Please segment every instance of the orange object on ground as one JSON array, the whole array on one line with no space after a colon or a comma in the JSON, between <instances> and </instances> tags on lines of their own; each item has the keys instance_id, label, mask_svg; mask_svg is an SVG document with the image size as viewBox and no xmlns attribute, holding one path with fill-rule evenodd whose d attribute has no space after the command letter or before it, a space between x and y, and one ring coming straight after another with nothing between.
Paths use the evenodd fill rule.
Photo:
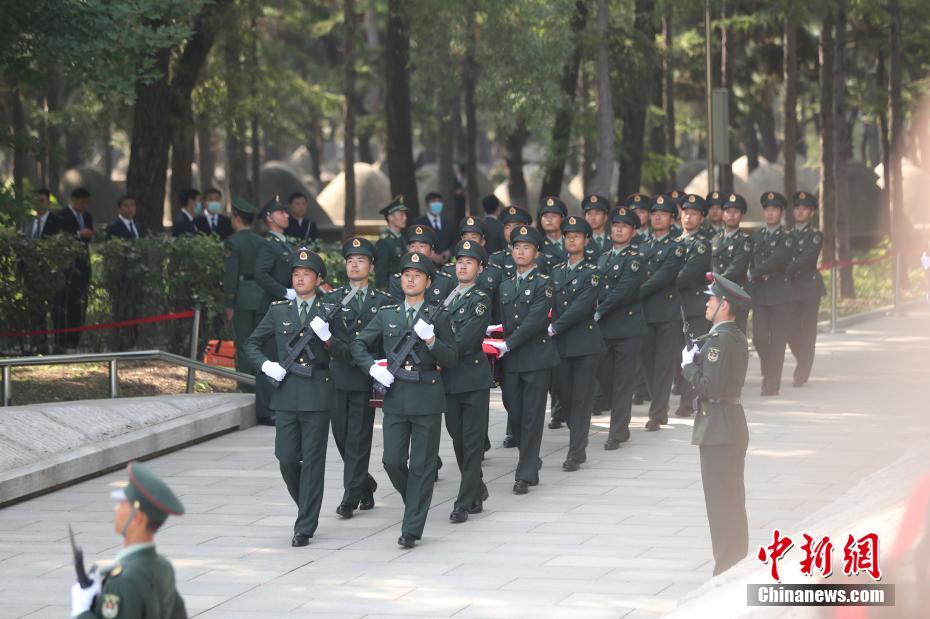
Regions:
<instances>
[{"instance_id":1,"label":"orange object on ground","mask_svg":"<svg viewBox=\"0 0 930 619\"><path fill-rule=\"evenodd\" d=\"M211 365L231 368L235 369L235 345L233 341L225 340L215 340L208 340L204 353L204 363Z\"/></svg>"}]
</instances>

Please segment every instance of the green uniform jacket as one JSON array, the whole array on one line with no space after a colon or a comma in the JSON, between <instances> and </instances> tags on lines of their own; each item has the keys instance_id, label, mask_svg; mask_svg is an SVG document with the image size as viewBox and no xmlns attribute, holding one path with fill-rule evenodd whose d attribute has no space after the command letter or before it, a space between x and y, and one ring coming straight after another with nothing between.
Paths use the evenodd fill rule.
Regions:
<instances>
[{"instance_id":1,"label":"green uniform jacket","mask_svg":"<svg viewBox=\"0 0 930 619\"><path fill-rule=\"evenodd\" d=\"M363 306L360 311L354 299L346 306L341 308L340 312L330 325L334 340L337 339L343 344L335 350L331 349L332 360L331 369L337 391L371 391L371 379L368 373L368 367L360 368L356 365L349 349L349 344L377 314L379 308L395 303L388 294L369 285ZM336 289L326 297L326 304L339 304L349 291L349 286Z\"/></svg>"},{"instance_id":2,"label":"green uniform jacket","mask_svg":"<svg viewBox=\"0 0 930 619\"><path fill-rule=\"evenodd\" d=\"M501 268L495 264L488 263L484 268L482 272L478 274L475 284L479 288L493 297L497 288L502 280L503 272ZM454 261L447 264L442 267L442 273L449 275L458 286L457 276L455 270L455 262Z\"/></svg>"},{"instance_id":3,"label":"green uniform jacket","mask_svg":"<svg viewBox=\"0 0 930 619\"><path fill-rule=\"evenodd\" d=\"M169 561L156 553L154 546L133 552L109 569L104 577L101 592L95 599L92 609L79 614L77 619L105 618L146 619L186 619L187 614L184 602L177 590L174 571Z\"/></svg>"},{"instance_id":4,"label":"green uniform jacket","mask_svg":"<svg viewBox=\"0 0 930 619\"><path fill-rule=\"evenodd\" d=\"M344 343L332 336L326 345L315 337L311 339L310 348L315 358L311 361L303 356L298 358L297 363L306 366L313 366L313 374L310 378L288 373L281 385L272 392L270 408L276 411L329 411L334 403L334 385L329 366L331 349L337 351ZM288 355L287 346L289 342L309 327L309 322L315 317L325 313L321 295L317 294L310 306L306 327L302 327L299 315L299 301L278 301L271 304L268 311L246 342L246 355L258 372L268 359L262 351L263 343L273 336L276 344L279 360L283 361Z\"/></svg>"},{"instance_id":5,"label":"green uniform jacket","mask_svg":"<svg viewBox=\"0 0 930 619\"><path fill-rule=\"evenodd\" d=\"M491 368L487 358L483 351L483 342L487 328L491 320L491 296L485 291L475 285L449 307L449 314L458 352L459 361L456 367L443 370L443 381L446 393L453 394L465 393L490 388L492 384Z\"/></svg>"},{"instance_id":6,"label":"green uniform jacket","mask_svg":"<svg viewBox=\"0 0 930 619\"><path fill-rule=\"evenodd\" d=\"M695 417L692 439L692 445L729 445L745 446L748 442L748 428L740 397L748 366L748 345L746 337L733 321L718 324L704 339L699 355L699 361L685 366L682 370L682 376L692 384L702 400L701 410Z\"/></svg>"},{"instance_id":7,"label":"green uniform jacket","mask_svg":"<svg viewBox=\"0 0 930 619\"><path fill-rule=\"evenodd\" d=\"M596 263L602 254L611 250L612 248L612 243L609 237L609 235L605 234L600 243L592 236L588 241L585 248L585 258L592 263Z\"/></svg>"},{"instance_id":8,"label":"green uniform jacket","mask_svg":"<svg viewBox=\"0 0 930 619\"><path fill-rule=\"evenodd\" d=\"M678 274L684 262L685 248L676 242L670 232L660 240L653 240L644 252L646 272L646 277L639 290L640 300L644 308L647 323L681 321L680 298L676 283Z\"/></svg>"},{"instance_id":9,"label":"green uniform jacket","mask_svg":"<svg viewBox=\"0 0 930 619\"><path fill-rule=\"evenodd\" d=\"M388 290L389 277L400 272L401 259L406 250L405 244L401 235L393 233L388 229L384 229L375 245L375 277L376 287L382 290Z\"/></svg>"},{"instance_id":10,"label":"green uniform jacket","mask_svg":"<svg viewBox=\"0 0 930 619\"><path fill-rule=\"evenodd\" d=\"M255 311L259 309L262 299L263 291L254 280L256 259L259 248L263 242L262 238L251 229L244 229L237 232L225 240L224 281L225 307L246 311Z\"/></svg>"},{"instance_id":11,"label":"green uniform jacket","mask_svg":"<svg viewBox=\"0 0 930 619\"><path fill-rule=\"evenodd\" d=\"M520 286L516 277L504 281L498 289L499 305L499 315L503 325L506 346L510 349L501 359L503 370L509 372L530 372L556 367L561 362L552 340L547 334L549 322L548 314L552 306L554 292L550 278L534 270Z\"/></svg>"},{"instance_id":12,"label":"green uniform jacket","mask_svg":"<svg viewBox=\"0 0 930 619\"><path fill-rule=\"evenodd\" d=\"M747 286L747 272L752 256L753 244L750 235L742 229L738 229L733 234L728 236L725 232L720 232L712 239L712 271L743 287Z\"/></svg>"},{"instance_id":13,"label":"green uniform jacket","mask_svg":"<svg viewBox=\"0 0 930 619\"><path fill-rule=\"evenodd\" d=\"M622 339L646 336L647 332L644 312L639 301L639 289L646 276L643 259L637 249L630 245L623 249L615 256L611 251L601 255L598 262L598 268L601 275L601 284L597 308L599 318L598 325L605 339Z\"/></svg>"},{"instance_id":14,"label":"green uniform jacket","mask_svg":"<svg viewBox=\"0 0 930 619\"><path fill-rule=\"evenodd\" d=\"M498 267L501 271L501 277L499 283L513 277L517 274L516 265L513 260L510 247L492 253L489 257L489 263ZM535 260L538 269L540 273L547 273L547 258L540 253Z\"/></svg>"},{"instance_id":15,"label":"green uniform jacket","mask_svg":"<svg viewBox=\"0 0 930 619\"><path fill-rule=\"evenodd\" d=\"M707 296L704 292L707 288L706 274L711 270L711 263L712 253L711 244L701 233L689 236L683 235L676 240L686 248L685 261L676 279L676 283L681 300L682 315L688 318L705 315Z\"/></svg>"},{"instance_id":16,"label":"green uniform jacket","mask_svg":"<svg viewBox=\"0 0 930 619\"><path fill-rule=\"evenodd\" d=\"M412 332L411 336L418 339L414 350L420 358L419 382L408 382L398 379L390 386L384 398L383 408L384 414L412 415L425 415L440 414L445 411L445 392L441 374L436 368L437 364L444 368L454 368L458 362L458 350L448 315L443 314L434 322L435 340L432 350ZM357 367L362 368L367 372L376 361L373 352L384 359L409 329L402 304L382 306L376 315L350 344L350 349ZM422 317L431 323L438 310L424 302L412 324Z\"/></svg>"},{"instance_id":17,"label":"green uniform jacket","mask_svg":"<svg viewBox=\"0 0 930 619\"><path fill-rule=\"evenodd\" d=\"M567 254L564 249L564 245L561 245L552 241L545 236L543 246L539 249L539 254L543 259L542 271L546 274L550 273L555 266L567 260Z\"/></svg>"},{"instance_id":18,"label":"green uniform jacket","mask_svg":"<svg viewBox=\"0 0 930 619\"><path fill-rule=\"evenodd\" d=\"M430 285L427 289L425 295L425 302L431 304L442 303L449 294L457 285L457 279L442 271L437 271L435 277L431 279ZM401 273L393 273L389 279L389 285L388 292L394 303L402 303L405 298L402 287L401 278Z\"/></svg>"},{"instance_id":19,"label":"green uniform jacket","mask_svg":"<svg viewBox=\"0 0 930 619\"><path fill-rule=\"evenodd\" d=\"M589 262L583 261L573 269L570 269L567 262L556 266L550 274L554 290L554 302L552 308L551 323L555 333L554 340L560 358L584 356L603 353L606 349L598 323L594 319L595 308L599 294L601 282L597 267Z\"/></svg>"},{"instance_id":20,"label":"green uniform jacket","mask_svg":"<svg viewBox=\"0 0 930 619\"><path fill-rule=\"evenodd\" d=\"M769 233L764 229L754 232L752 236L753 247L752 260L749 274L750 290L753 306L767 306L788 303L793 299L786 270L791 258L793 241L783 226L779 226L774 232Z\"/></svg>"},{"instance_id":21,"label":"green uniform jacket","mask_svg":"<svg viewBox=\"0 0 930 619\"><path fill-rule=\"evenodd\" d=\"M270 233L260 246L256 257L254 278L256 283L261 287L264 292L259 310L263 314L268 308L272 302L285 299L287 289L291 287L291 267L290 263L291 247L284 241Z\"/></svg>"},{"instance_id":22,"label":"green uniform jacket","mask_svg":"<svg viewBox=\"0 0 930 619\"><path fill-rule=\"evenodd\" d=\"M639 249L640 253L644 255L652 240L651 234L648 229L642 229L634 234L630 242L633 247Z\"/></svg>"},{"instance_id":23,"label":"green uniform jacket","mask_svg":"<svg viewBox=\"0 0 930 619\"><path fill-rule=\"evenodd\" d=\"M823 243L823 233L808 225L802 230L794 229L789 234L793 240L793 251L787 269L787 274L791 284L792 300L797 301L816 299L826 294L823 278L817 267L818 262Z\"/></svg>"}]
</instances>

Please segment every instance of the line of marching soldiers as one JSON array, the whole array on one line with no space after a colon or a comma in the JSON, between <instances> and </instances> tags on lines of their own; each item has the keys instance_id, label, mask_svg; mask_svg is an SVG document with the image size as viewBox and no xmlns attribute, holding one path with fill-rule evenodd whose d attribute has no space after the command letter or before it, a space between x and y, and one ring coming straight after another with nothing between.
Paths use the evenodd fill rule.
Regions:
<instances>
[{"instance_id":1,"label":"line of marching soldiers","mask_svg":"<svg viewBox=\"0 0 930 619\"><path fill-rule=\"evenodd\" d=\"M299 508L291 545L306 546L316 530L322 500L325 459L330 426L344 464L344 493L336 512L345 519L375 506L376 481L368 472L374 420L372 388L382 402L384 435L383 466L405 505L400 545L409 549L421 538L441 460L437 457L444 416L462 479L449 520L459 524L481 510L489 492L482 480L481 463L487 448L489 391L497 380L508 417L506 446L519 449L512 492L522 495L539 483L541 441L550 399L550 428L569 427L569 447L562 469L575 472L585 461L593 409L611 411L605 449L614 450L629 439L632 403L649 398L647 432L666 425L682 347L708 333L711 325L705 316L707 274L712 271L752 291L753 341L762 365L762 395L778 395L787 343L798 360L792 383L798 388L808 380L814 356L817 316L824 285L817 266L823 235L811 226L817 198L802 190L789 200L774 191L761 195L765 226L750 234L739 227L748 205L739 194L635 194L613 207L603 195L585 196L582 216L569 216L563 201L554 196L542 199L537 228L527 210L506 206L494 221L471 217L462 219L448 265L437 248L437 231L426 222L409 226L402 197L381 209L388 225L375 244L361 237L349 238L342 247L348 284L328 293L319 288L327 276L323 259L308 247L292 249L282 234L288 223L287 208L273 201L258 212L242 200L233 200L236 234L227 240L226 294L233 313L239 368L257 373L257 410L260 421L276 427L275 451L288 491ZM694 390L682 380L676 416L693 415ZM490 254L485 249L490 227L502 225L506 247ZM265 240L252 233L248 224L258 215L270 229ZM789 232L781 222L790 203L796 225ZM749 309L737 314L737 324L745 332Z\"/></svg>"}]
</instances>

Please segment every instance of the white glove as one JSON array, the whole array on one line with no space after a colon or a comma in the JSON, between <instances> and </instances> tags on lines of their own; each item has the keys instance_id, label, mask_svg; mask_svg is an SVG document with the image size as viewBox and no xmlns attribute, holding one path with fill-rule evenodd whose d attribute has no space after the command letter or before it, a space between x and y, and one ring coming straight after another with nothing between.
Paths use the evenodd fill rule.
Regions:
<instances>
[{"instance_id":1,"label":"white glove","mask_svg":"<svg viewBox=\"0 0 930 619\"><path fill-rule=\"evenodd\" d=\"M415 333L423 340L425 341L429 340L435 336L434 326L426 322L421 318L415 323L414 328Z\"/></svg>"},{"instance_id":2,"label":"white glove","mask_svg":"<svg viewBox=\"0 0 930 619\"><path fill-rule=\"evenodd\" d=\"M390 387L393 382L394 382L395 378L386 368L374 363L369 370L369 375L377 381L386 387Z\"/></svg>"},{"instance_id":3,"label":"white glove","mask_svg":"<svg viewBox=\"0 0 930 619\"><path fill-rule=\"evenodd\" d=\"M326 343L331 337L331 332L328 323L317 315L310 323L310 326L321 341Z\"/></svg>"},{"instance_id":4,"label":"white glove","mask_svg":"<svg viewBox=\"0 0 930 619\"><path fill-rule=\"evenodd\" d=\"M499 325L489 325L486 329L486 335L490 336L493 332L497 331L502 329L502 324L497 324Z\"/></svg>"},{"instance_id":5,"label":"white glove","mask_svg":"<svg viewBox=\"0 0 930 619\"><path fill-rule=\"evenodd\" d=\"M96 579L96 574L90 574L91 582L90 586L86 588L82 588L78 582L73 583L71 591L71 597L72 605L71 616L73 617L87 611L91 610L95 597L100 594L102 587L102 582Z\"/></svg>"},{"instance_id":6,"label":"white glove","mask_svg":"<svg viewBox=\"0 0 930 619\"><path fill-rule=\"evenodd\" d=\"M599 322L599 321L601 317L600 313L596 311L593 316L593 318L595 322Z\"/></svg>"},{"instance_id":7,"label":"white glove","mask_svg":"<svg viewBox=\"0 0 930 619\"><path fill-rule=\"evenodd\" d=\"M682 351L681 362L681 367L683 368L687 365L691 364L694 360L695 356L698 354L699 350L698 346L696 344L692 344L690 348L686 346Z\"/></svg>"},{"instance_id":8,"label":"white glove","mask_svg":"<svg viewBox=\"0 0 930 619\"><path fill-rule=\"evenodd\" d=\"M556 335L556 332L551 324L548 327L547 332L550 337Z\"/></svg>"},{"instance_id":9,"label":"white glove","mask_svg":"<svg viewBox=\"0 0 930 619\"><path fill-rule=\"evenodd\" d=\"M921 256L921 263L924 270L930 270L930 256L925 252L923 252Z\"/></svg>"},{"instance_id":10,"label":"white glove","mask_svg":"<svg viewBox=\"0 0 930 619\"><path fill-rule=\"evenodd\" d=\"M262 372L271 378L279 382L283 381L286 376L287 372L278 362L267 360L261 366Z\"/></svg>"},{"instance_id":11,"label":"white glove","mask_svg":"<svg viewBox=\"0 0 930 619\"><path fill-rule=\"evenodd\" d=\"M292 288L288 288L285 294L285 298L292 301L296 299L297 295L296 291Z\"/></svg>"},{"instance_id":12,"label":"white glove","mask_svg":"<svg viewBox=\"0 0 930 619\"><path fill-rule=\"evenodd\" d=\"M509 352L509 349L504 341L492 341L487 343L494 347L499 351L499 357L503 357L505 353Z\"/></svg>"}]
</instances>

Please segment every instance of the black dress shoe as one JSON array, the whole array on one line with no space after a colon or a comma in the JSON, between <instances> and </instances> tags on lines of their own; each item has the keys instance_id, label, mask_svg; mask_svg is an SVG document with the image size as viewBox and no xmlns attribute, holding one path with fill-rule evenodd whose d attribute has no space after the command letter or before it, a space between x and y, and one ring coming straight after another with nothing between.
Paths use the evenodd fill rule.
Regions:
<instances>
[{"instance_id":1,"label":"black dress shoe","mask_svg":"<svg viewBox=\"0 0 930 619\"><path fill-rule=\"evenodd\" d=\"M502 444L504 448L513 448L518 446L515 440L512 436L506 436Z\"/></svg>"},{"instance_id":2,"label":"black dress shoe","mask_svg":"<svg viewBox=\"0 0 930 619\"><path fill-rule=\"evenodd\" d=\"M641 405L644 403L644 399L642 395L642 394L637 393L633 395L632 403L635 405Z\"/></svg>"},{"instance_id":3,"label":"black dress shoe","mask_svg":"<svg viewBox=\"0 0 930 619\"><path fill-rule=\"evenodd\" d=\"M513 493L520 495L528 493L528 482L521 480L516 480L513 486Z\"/></svg>"},{"instance_id":4,"label":"black dress shoe","mask_svg":"<svg viewBox=\"0 0 930 619\"><path fill-rule=\"evenodd\" d=\"M562 464L563 471L570 472L578 471L580 467L580 463L572 459L568 459Z\"/></svg>"},{"instance_id":5,"label":"black dress shoe","mask_svg":"<svg viewBox=\"0 0 930 619\"><path fill-rule=\"evenodd\" d=\"M772 396L776 396L780 395L778 390L768 389L762 389L760 392L760 396L767 397Z\"/></svg>"},{"instance_id":6,"label":"black dress shoe","mask_svg":"<svg viewBox=\"0 0 930 619\"><path fill-rule=\"evenodd\" d=\"M302 547L310 545L310 537L302 534L295 534L292 539L291 543L292 547Z\"/></svg>"},{"instance_id":7,"label":"black dress shoe","mask_svg":"<svg viewBox=\"0 0 930 619\"><path fill-rule=\"evenodd\" d=\"M411 549L415 546L416 540L412 536L406 535L401 535L397 540L398 545L406 549Z\"/></svg>"},{"instance_id":8,"label":"black dress shoe","mask_svg":"<svg viewBox=\"0 0 930 619\"><path fill-rule=\"evenodd\" d=\"M645 431L651 432L654 431L658 431L662 425L656 420L651 419L646 422L645 427Z\"/></svg>"},{"instance_id":9,"label":"black dress shoe","mask_svg":"<svg viewBox=\"0 0 930 619\"><path fill-rule=\"evenodd\" d=\"M257 419L256 422L258 425L269 426L275 426L275 419L272 415L271 417L262 417Z\"/></svg>"},{"instance_id":10,"label":"black dress shoe","mask_svg":"<svg viewBox=\"0 0 930 619\"><path fill-rule=\"evenodd\" d=\"M369 477L368 480L368 490L364 497L360 500L359 509L362 510L371 510L375 505L375 501L373 495L378 488L378 484L373 478Z\"/></svg>"},{"instance_id":11,"label":"black dress shoe","mask_svg":"<svg viewBox=\"0 0 930 619\"><path fill-rule=\"evenodd\" d=\"M616 440L609 439L605 442L604 449L609 451L612 450L617 450L620 446L620 442Z\"/></svg>"},{"instance_id":12,"label":"black dress shoe","mask_svg":"<svg viewBox=\"0 0 930 619\"><path fill-rule=\"evenodd\" d=\"M449 518L452 523L463 523L467 521L469 512L462 508L455 508L451 513Z\"/></svg>"},{"instance_id":13,"label":"black dress shoe","mask_svg":"<svg viewBox=\"0 0 930 619\"><path fill-rule=\"evenodd\" d=\"M477 514L482 513L483 509L483 501L477 501L471 505L467 511L470 514Z\"/></svg>"},{"instance_id":14,"label":"black dress shoe","mask_svg":"<svg viewBox=\"0 0 930 619\"><path fill-rule=\"evenodd\" d=\"M686 418L690 418L693 414L692 410L679 407L674 413L676 417Z\"/></svg>"},{"instance_id":15,"label":"black dress shoe","mask_svg":"<svg viewBox=\"0 0 930 619\"><path fill-rule=\"evenodd\" d=\"M353 517L354 513L354 508L352 505L345 503L339 505L336 509L336 513L340 516L345 519L349 519Z\"/></svg>"},{"instance_id":16,"label":"black dress shoe","mask_svg":"<svg viewBox=\"0 0 930 619\"><path fill-rule=\"evenodd\" d=\"M560 429L562 426L562 420L555 418L551 418L548 424L549 429Z\"/></svg>"}]
</instances>

